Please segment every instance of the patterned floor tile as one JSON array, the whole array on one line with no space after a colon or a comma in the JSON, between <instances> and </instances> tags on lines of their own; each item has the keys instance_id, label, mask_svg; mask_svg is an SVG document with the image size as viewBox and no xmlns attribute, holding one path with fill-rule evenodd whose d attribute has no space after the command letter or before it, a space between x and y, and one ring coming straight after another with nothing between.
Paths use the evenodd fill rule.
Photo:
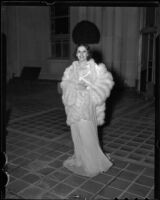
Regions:
<instances>
[{"instance_id":1,"label":"patterned floor tile","mask_svg":"<svg viewBox=\"0 0 160 200\"><path fill-rule=\"evenodd\" d=\"M63 171L57 170L55 171L54 172L50 174L50 178L51 178L56 181L61 181L67 178L70 174L62 172Z\"/></svg>"},{"instance_id":2,"label":"patterned floor tile","mask_svg":"<svg viewBox=\"0 0 160 200\"><path fill-rule=\"evenodd\" d=\"M91 179L92 180L96 182L98 182L102 184L108 184L113 178L113 176L108 175L104 173L105 174L100 174L96 176Z\"/></svg>"},{"instance_id":3,"label":"patterned floor tile","mask_svg":"<svg viewBox=\"0 0 160 200\"><path fill-rule=\"evenodd\" d=\"M117 176L121 171L122 170L118 168L114 166L111 168L106 172L105 173L105 174L115 177L113 176Z\"/></svg>"},{"instance_id":4,"label":"patterned floor tile","mask_svg":"<svg viewBox=\"0 0 160 200\"><path fill-rule=\"evenodd\" d=\"M31 160L29 161L34 161L38 159L40 156L41 155L35 152L29 152L28 154L24 155L24 158Z\"/></svg>"},{"instance_id":5,"label":"patterned floor tile","mask_svg":"<svg viewBox=\"0 0 160 200\"><path fill-rule=\"evenodd\" d=\"M30 162L30 160L22 157L20 157L18 158L13 160L12 163L22 167L26 165Z\"/></svg>"},{"instance_id":6,"label":"patterned floor tile","mask_svg":"<svg viewBox=\"0 0 160 200\"><path fill-rule=\"evenodd\" d=\"M60 168L62 165L62 161L60 160L54 160L53 162L49 163L49 166L56 168Z\"/></svg>"},{"instance_id":7,"label":"patterned floor tile","mask_svg":"<svg viewBox=\"0 0 160 200\"><path fill-rule=\"evenodd\" d=\"M39 146L37 145L35 145L31 143L30 142L27 146L27 150L28 149L31 151L33 151L39 148ZM36 140L34 139L36 138L32 139L32 141ZM25 155L24 154L24 156L25 156Z\"/></svg>"},{"instance_id":8,"label":"patterned floor tile","mask_svg":"<svg viewBox=\"0 0 160 200\"><path fill-rule=\"evenodd\" d=\"M68 199L73 200L78 198L85 199L92 199L93 195L93 194L86 191L78 188L77 190L73 190L75 191L73 192L69 195L67 197Z\"/></svg>"},{"instance_id":9,"label":"patterned floor tile","mask_svg":"<svg viewBox=\"0 0 160 200\"><path fill-rule=\"evenodd\" d=\"M44 193L41 197L41 199L51 199L49 200L53 199L51 200L56 199L61 199L59 197L54 194L52 194L48 192L46 193Z\"/></svg>"},{"instance_id":10,"label":"patterned floor tile","mask_svg":"<svg viewBox=\"0 0 160 200\"><path fill-rule=\"evenodd\" d=\"M143 160L143 156L138 155L140 154L130 153L132 154L128 155L128 158L138 162L138 161L142 161Z\"/></svg>"},{"instance_id":11,"label":"patterned floor tile","mask_svg":"<svg viewBox=\"0 0 160 200\"><path fill-rule=\"evenodd\" d=\"M56 181L55 181L47 176L42 178L41 179L38 183L36 183L37 186L43 189L48 191L50 189L56 185L57 184L59 183Z\"/></svg>"},{"instance_id":12,"label":"patterned floor tile","mask_svg":"<svg viewBox=\"0 0 160 200\"><path fill-rule=\"evenodd\" d=\"M134 150L134 148L127 145L123 146L121 148L123 151L130 152Z\"/></svg>"},{"instance_id":13,"label":"patterned floor tile","mask_svg":"<svg viewBox=\"0 0 160 200\"><path fill-rule=\"evenodd\" d=\"M41 188L37 187L33 185L30 186L17 194L21 195L20 196L26 199L41 199L43 194L44 194L44 190Z\"/></svg>"},{"instance_id":14,"label":"patterned floor tile","mask_svg":"<svg viewBox=\"0 0 160 200\"><path fill-rule=\"evenodd\" d=\"M58 160L65 161L69 156L67 153L66 154L62 154L62 155L58 157Z\"/></svg>"},{"instance_id":15,"label":"patterned floor tile","mask_svg":"<svg viewBox=\"0 0 160 200\"><path fill-rule=\"evenodd\" d=\"M36 183L34 182L39 182L41 179L41 177L36 174L30 173L26 175L21 178L22 180L31 184Z\"/></svg>"},{"instance_id":16,"label":"patterned floor tile","mask_svg":"<svg viewBox=\"0 0 160 200\"><path fill-rule=\"evenodd\" d=\"M45 167L41 169L36 171L36 172L45 176L47 176L53 172L54 170L55 172L55 168L49 167Z\"/></svg>"},{"instance_id":17,"label":"patterned floor tile","mask_svg":"<svg viewBox=\"0 0 160 200\"><path fill-rule=\"evenodd\" d=\"M73 174L73 172L72 172L63 166L62 166L58 169L61 171L68 174Z\"/></svg>"},{"instance_id":18,"label":"patterned floor tile","mask_svg":"<svg viewBox=\"0 0 160 200\"><path fill-rule=\"evenodd\" d=\"M16 180L16 178L11 175L9 175L9 183L10 183ZM9 172L9 174L10 174L10 173Z\"/></svg>"},{"instance_id":19,"label":"patterned floor tile","mask_svg":"<svg viewBox=\"0 0 160 200\"><path fill-rule=\"evenodd\" d=\"M72 186L73 187L78 187L79 186L86 181L86 179L79 176L73 175L71 176L66 179L65 179L64 183Z\"/></svg>"},{"instance_id":20,"label":"patterned floor tile","mask_svg":"<svg viewBox=\"0 0 160 200\"><path fill-rule=\"evenodd\" d=\"M8 192L7 190L5 197L5 199L22 199L19 195L12 193L14 192Z\"/></svg>"},{"instance_id":21,"label":"patterned floor tile","mask_svg":"<svg viewBox=\"0 0 160 200\"><path fill-rule=\"evenodd\" d=\"M135 173L139 173L143 171L145 168L145 166L141 165L134 164L130 163L128 167L126 169L131 171Z\"/></svg>"},{"instance_id":22,"label":"patterned floor tile","mask_svg":"<svg viewBox=\"0 0 160 200\"><path fill-rule=\"evenodd\" d=\"M121 160L118 159L113 157L114 161L114 166L117 168L121 168L119 169L125 168L128 164L128 162Z\"/></svg>"},{"instance_id":23,"label":"patterned floor tile","mask_svg":"<svg viewBox=\"0 0 160 200\"><path fill-rule=\"evenodd\" d=\"M150 187L146 187L142 185L134 183L135 184L131 185L127 191L128 192L138 195L142 197L145 197L148 193L150 191Z\"/></svg>"},{"instance_id":24,"label":"patterned floor tile","mask_svg":"<svg viewBox=\"0 0 160 200\"><path fill-rule=\"evenodd\" d=\"M150 176L150 177L154 177L155 170L153 169L155 168L146 168L143 173L143 175Z\"/></svg>"},{"instance_id":25,"label":"patterned floor tile","mask_svg":"<svg viewBox=\"0 0 160 200\"><path fill-rule=\"evenodd\" d=\"M133 193L125 192L124 194L123 192L123 196L122 194L119 199L126 199L124 198L131 200L133 200L137 198L138 199L143 199L143 197L135 194Z\"/></svg>"},{"instance_id":26,"label":"patterned floor tile","mask_svg":"<svg viewBox=\"0 0 160 200\"><path fill-rule=\"evenodd\" d=\"M58 158L59 160L59 158L63 153L58 151L52 150L51 150L46 154L49 156L53 158L54 159Z\"/></svg>"},{"instance_id":27,"label":"patterned floor tile","mask_svg":"<svg viewBox=\"0 0 160 200\"><path fill-rule=\"evenodd\" d=\"M49 192L59 196L65 197L74 190L74 188L65 184L61 183L52 188Z\"/></svg>"},{"instance_id":28,"label":"patterned floor tile","mask_svg":"<svg viewBox=\"0 0 160 200\"><path fill-rule=\"evenodd\" d=\"M51 156L49 156L46 154L43 155L43 153L38 159L43 162L43 161L48 163L54 160Z\"/></svg>"},{"instance_id":29,"label":"patterned floor tile","mask_svg":"<svg viewBox=\"0 0 160 200\"><path fill-rule=\"evenodd\" d=\"M17 168L18 168L20 167L16 164L14 164L10 162L8 162L6 166L6 170L9 174L10 173L16 169Z\"/></svg>"},{"instance_id":30,"label":"patterned floor tile","mask_svg":"<svg viewBox=\"0 0 160 200\"><path fill-rule=\"evenodd\" d=\"M50 150L50 149L45 147L41 147L37 149L36 150L35 152L41 155L48 155L48 154Z\"/></svg>"},{"instance_id":31,"label":"patterned floor tile","mask_svg":"<svg viewBox=\"0 0 160 200\"><path fill-rule=\"evenodd\" d=\"M154 178L149 177L145 176L141 175L143 176L141 176L134 182L145 186L152 187L154 184Z\"/></svg>"},{"instance_id":32,"label":"patterned floor tile","mask_svg":"<svg viewBox=\"0 0 160 200\"><path fill-rule=\"evenodd\" d=\"M109 199L118 198L122 192L122 190L121 190L107 186L103 188L98 194L99 195Z\"/></svg>"},{"instance_id":33,"label":"patterned floor tile","mask_svg":"<svg viewBox=\"0 0 160 200\"><path fill-rule=\"evenodd\" d=\"M46 167L48 162L39 160L40 159L37 159L33 161L28 164L28 168L33 171L36 171L42 169Z\"/></svg>"},{"instance_id":34,"label":"patterned floor tile","mask_svg":"<svg viewBox=\"0 0 160 200\"><path fill-rule=\"evenodd\" d=\"M118 150L114 152L113 155L121 157L126 157L128 154L128 152L122 150Z\"/></svg>"},{"instance_id":35,"label":"patterned floor tile","mask_svg":"<svg viewBox=\"0 0 160 200\"><path fill-rule=\"evenodd\" d=\"M29 171L21 167L18 167L14 170L13 170L11 174L13 174L11 175L17 178L20 178L26 174L30 172Z\"/></svg>"},{"instance_id":36,"label":"patterned floor tile","mask_svg":"<svg viewBox=\"0 0 160 200\"><path fill-rule=\"evenodd\" d=\"M148 150L143 149L139 148L136 150L135 149L135 153L143 156L145 153L145 155L148 154Z\"/></svg>"},{"instance_id":37,"label":"patterned floor tile","mask_svg":"<svg viewBox=\"0 0 160 200\"><path fill-rule=\"evenodd\" d=\"M123 191L129 186L130 182L131 181L128 181L117 178L118 179L116 179L112 182L110 182L112 183L108 185L110 186L117 189L123 190Z\"/></svg>"},{"instance_id":38,"label":"patterned floor tile","mask_svg":"<svg viewBox=\"0 0 160 200\"><path fill-rule=\"evenodd\" d=\"M96 195L94 199L97 200L108 200L110 199L99 195Z\"/></svg>"},{"instance_id":39,"label":"patterned floor tile","mask_svg":"<svg viewBox=\"0 0 160 200\"><path fill-rule=\"evenodd\" d=\"M118 178L123 179L127 181L133 181L137 176L137 174L131 172L125 171L121 172L121 173L118 177Z\"/></svg>"},{"instance_id":40,"label":"patterned floor tile","mask_svg":"<svg viewBox=\"0 0 160 200\"><path fill-rule=\"evenodd\" d=\"M80 188L87 191L87 192L95 194L96 193L102 188L104 187L104 184L99 183L95 182L88 180L90 181L88 181L81 186Z\"/></svg>"},{"instance_id":41,"label":"patterned floor tile","mask_svg":"<svg viewBox=\"0 0 160 200\"><path fill-rule=\"evenodd\" d=\"M154 195L155 197L155 193L154 189L151 189L151 190L146 197L146 198L151 199L155 199Z\"/></svg>"},{"instance_id":42,"label":"patterned floor tile","mask_svg":"<svg viewBox=\"0 0 160 200\"><path fill-rule=\"evenodd\" d=\"M18 156L16 154L12 153L7 153L7 155L8 159L11 163L13 159L14 160L18 158Z\"/></svg>"},{"instance_id":43,"label":"patterned floor tile","mask_svg":"<svg viewBox=\"0 0 160 200\"><path fill-rule=\"evenodd\" d=\"M16 194L25 188L29 186L29 183L25 182L21 180L16 180L12 182L7 186L7 190L13 192L15 194Z\"/></svg>"},{"instance_id":44,"label":"patterned floor tile","mask_svg":"<svg viewBox=\"0 0 160 200\"><path fill-rule=\"evenodd\" d=\"M148 165L153 166L154 164L154 158L148 157L147 156L144 160L144 164L145 163Z\"/></svg>"}]
</instances>

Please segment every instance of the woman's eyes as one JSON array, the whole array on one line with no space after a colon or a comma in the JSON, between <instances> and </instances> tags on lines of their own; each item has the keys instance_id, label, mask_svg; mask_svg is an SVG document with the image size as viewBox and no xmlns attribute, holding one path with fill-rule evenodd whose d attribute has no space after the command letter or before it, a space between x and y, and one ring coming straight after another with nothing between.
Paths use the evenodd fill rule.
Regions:
<instances>
[{"instance_id":1,"label":"woman's eyes","mask_svg":"<svg viewBox=\"0 0 160 200\"><path fill-rule=\"evenodd\" d=\"M78 53L87 53L87 51L78 51Z\"/></svg>"}]
</instances>

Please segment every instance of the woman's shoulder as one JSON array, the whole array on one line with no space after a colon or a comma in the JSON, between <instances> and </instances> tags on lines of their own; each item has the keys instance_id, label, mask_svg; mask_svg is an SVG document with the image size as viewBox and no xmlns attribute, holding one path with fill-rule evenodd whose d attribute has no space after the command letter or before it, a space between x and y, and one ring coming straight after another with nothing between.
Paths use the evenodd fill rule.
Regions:
<instances>
[{"instance_id":1,"label":"woman's shoulder","mask_svg":"<svg viewBox=\"0 0 160 200\"><path fill-rule=\"evenodd\" d=\"M92 65L96 65L95 61L92 57L89 61L88 59L88 64Z\"/></svg>"},{"instance_id":2,"label":"woman's shoulder","mask_svg":"<svg viewBox=\"0 0 160 200\"><path fill-rule=\"evenodd\" d=\"M103 63L98 63L100 64L96 64L95 67L96 71L101 74L104 73L105 73L107 72L107 68L105 64Z\"/></svg>"},{"instance_id":3,"label":"woman's shoulder","mask_svg":"<svg viewBox=\"0 0 160 200\"><path fill-rule=\"evenodd\" d=\"M105 64L103 63L101 63L97 65L99 69L99 70L106 71L107 71L107 68Z\"/></svg>"},{"instance_id":4,"label":"woman's shoulder","mask_svg":"<svg viewBox=\"0 0 160 200\"><path fill-rule=\"evenodd\" d=\"M97 65L97 72L99 76L103 76L107 78L108 79L113 80L113 78L111 72L109 71L104 63L101 63Z\"/></svg>"},{"instance_id":5,"label":"woman's shoulder","mask_svg":"<svg viewBox=\"0 0 160 200\"><path fill-rule=\"evenodd\" d=\"M66 67L65 71L69 71L73 69L76 61L73 61L70 65Z\"/></svg>"},{"instance_id":6,"label":"woman's shoulder","mask_svg":"<svg viewBox=\"0 0 160 200\"><path fill-rule=\"evenodd\" d=\"M94 69L92 70L98 72L96 73L106 72L106 67L104 63L101 63L97 64L93 58L89 60L88 63L90 65L91 69Z\"/></svg>"},{"instance_id":7,"label":"woman's shoulder","mask_svg":"<svg viewBox=\"0 0 160 200\"><path fill-rule=\"evenodd\" d=\"M66 67L63 73L64 77L69 77L71 72L71 65L67 67Z\"/></svg>"},{"instance_id":8,"label":"woman's shoulder","mask_svg":"<svg viewBox=\"0 0 160 200\"><path fill-rule=\"evenodd\" d=\"M99 63L99 64L95 62L95 60L93 58L89 60L88 63L96 67L97 68L102 69L106 69L106 67L104 63Z\"/></svg>"}]
</instances>

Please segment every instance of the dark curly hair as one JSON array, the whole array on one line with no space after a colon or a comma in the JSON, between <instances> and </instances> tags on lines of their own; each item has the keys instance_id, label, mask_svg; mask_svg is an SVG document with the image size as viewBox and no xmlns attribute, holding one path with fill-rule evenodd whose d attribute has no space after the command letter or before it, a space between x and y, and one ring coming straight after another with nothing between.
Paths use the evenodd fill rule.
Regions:
<instances>
[{"instance_id":1,"label":"dark curly hair","mask_svg":"<svg viewBox=\"0 0 160 200\"><path fill-rule=\"evenodd\" d=\"M90 60L92 58L91 51L89 45L84 43L80 43L79 45L78 43L73 54L74 57L77 61L77 56L76 56L78 48L81 46L84 46L86 49L88 54L87 59L88 60Z\"/></svg>"}]
</instances>

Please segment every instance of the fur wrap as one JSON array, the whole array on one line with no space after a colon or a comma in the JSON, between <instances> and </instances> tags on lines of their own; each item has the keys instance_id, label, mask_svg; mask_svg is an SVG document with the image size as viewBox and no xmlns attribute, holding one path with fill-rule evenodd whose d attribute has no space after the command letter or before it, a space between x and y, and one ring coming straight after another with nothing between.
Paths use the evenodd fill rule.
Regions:
<instances>
[{"instance_id":1,"label":"fur wrap","mask_svg":"<svg viewBox=\"0 0 160 200\"><path fill-rule=\"evenodd\" d=\"M91 104L94 111L97 125L101 125L104 123L105 113L105 103L106 99L110 96L111 89L113 88L114 84L113 77L112 79L112 74L107 70L106 66L102 63L98 65L95 63L93 59L92 59L88 61L88 65L90 66L90 73L89 77L82 79L86 82L87 86L84 92L83 93L84 98L89 99L89 104ZM65 71L64 72L60 86L62 89L62 100L65 106L66 114L70 114L69 110L78 110L73 108L77 101L78 95L78 87L77 87L79 79L78 74L78 61L74 61L71 66L67 67ZM78 112L77 113L73 116L77 116ZM69 121L67 125L70 125Z\"/></svg>"}]
</instances>

